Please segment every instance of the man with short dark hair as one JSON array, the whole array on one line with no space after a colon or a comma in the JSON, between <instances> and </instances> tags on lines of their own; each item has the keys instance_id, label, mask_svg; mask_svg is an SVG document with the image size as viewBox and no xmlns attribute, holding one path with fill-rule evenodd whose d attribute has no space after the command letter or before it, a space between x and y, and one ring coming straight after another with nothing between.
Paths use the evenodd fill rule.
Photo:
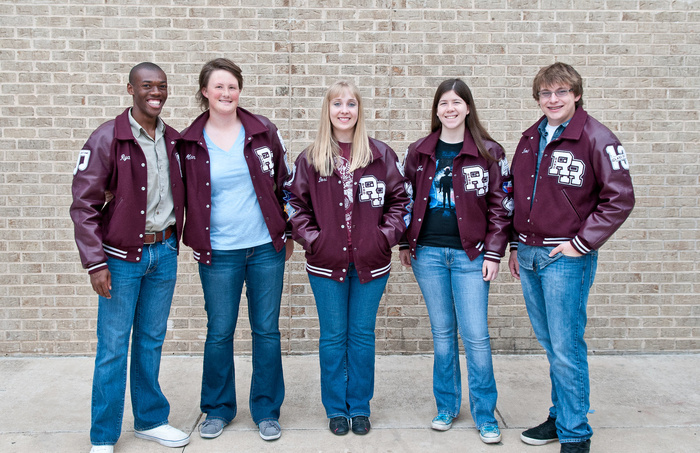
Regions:
<instances>
[{"instance_id":1,"label":"man with short dark hair","mask_svg":"<svg viewBox=\"0 0 700 453\"><path fill-rule=\"evenodd\" d=\"M536 337L545 350L550 364L552 406L547 421L522 433L521 440L530 445L540 445L559 440L562 453L589 453L592 433L587 417L589 409L589 381L586 343L584 339L587 299L596 273L597 251L625 221L634 206L634 195L625 151L615 135L583 110L583 90L581 77L570 64L556 63L540 70L533 82L533 96L545 115L523 133L512 163L514 194L514 235L509 262L511 274L521 280L526 306Z\"/></svg>"},{"instance_id":2,"label":"man with short dark hair","mask_svg":"<svg viewBox=\"0 0 700 453\"><path fill-rule=\"evenodd\" d=\"M161 391L158 381L161 353L176 279L178 246L183 224L184 189L176 147L180 139L179 133L164 123L159 116L168 95L166 74L156 64L145 62L137 65L130 71L127 92L133 97L133 106L95 130L80 152L72 184L73 201L70 211L75 227L75 237L83 267L88 270L92 287L99 296L97 327L97 346L92 393L91 453L111 453L120 435L124 406L129 338L131 333L131 356L130 385L136 437L152 440L169 447L180 447L189 443L189 435L168 425L169 403Z\"/></svg>"}]
</instances>

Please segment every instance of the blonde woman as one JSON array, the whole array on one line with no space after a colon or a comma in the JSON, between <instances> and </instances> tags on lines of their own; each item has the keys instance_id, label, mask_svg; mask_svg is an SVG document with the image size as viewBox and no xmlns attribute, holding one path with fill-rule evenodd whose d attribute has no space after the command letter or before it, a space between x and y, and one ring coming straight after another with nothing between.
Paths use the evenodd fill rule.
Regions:
<instances>
[{"instance_id":1,"label":"blonde woman","mask_svg":"<svg viewBox=\"0 0 700 453\"><path fill-rule=\"evenodd\" d=\"M353 433L362 435L369 432L370 401L373 395L376 314L391 268L391 248L397 244L406 228L409 201L405 189L405 181L395 153L387 144L368 137L365 125L361 96L356 86L350 82L339 80L328 89L323 100L319 129L314 143L297 157L293 178L287 185L288 195L287 209L293 229L293 238L305 248L307 263L306 268L316 302L320 326L320 342L319 347L322 401L329 419L329 428L336 435L346 435L352 423Z\"/></svg>"}]
</instances>

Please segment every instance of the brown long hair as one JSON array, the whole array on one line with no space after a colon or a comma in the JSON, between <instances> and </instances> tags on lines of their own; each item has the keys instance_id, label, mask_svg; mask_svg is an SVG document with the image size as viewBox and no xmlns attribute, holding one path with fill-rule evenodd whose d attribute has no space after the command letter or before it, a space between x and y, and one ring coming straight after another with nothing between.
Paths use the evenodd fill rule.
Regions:
<instances>
[{"instance_id":1,"label":"brown long hair","mask_svg":"<svg viewBox=\"0 0 700 453\"><path fill-rule=\"evenodd\" d=\"M485 159L493 161L497 159L490 154L484 142L486 139L502 146L492 138L480 122L478 116L477 111L471 91L465 82L458 78L443 81L438 87L435 94L432 108L431 131L434 132L440 129L442 125L437 115L438 104L442 96L449 91L454 91L466 103L469 108L469 112L466 117L465 123L473 138L480 153Z\"/></svg>"}]
</instances>

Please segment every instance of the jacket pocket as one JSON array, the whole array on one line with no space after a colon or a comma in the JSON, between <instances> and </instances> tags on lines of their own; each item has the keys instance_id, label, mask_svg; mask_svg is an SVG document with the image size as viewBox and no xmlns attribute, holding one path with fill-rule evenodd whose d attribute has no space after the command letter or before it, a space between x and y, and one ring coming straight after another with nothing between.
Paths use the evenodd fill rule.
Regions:
<instances>
[{"instance_id":1,"label":"jacket pocket","mask_svg":"<svg viewBox=\"0 0 700 453\"><path fill-rule=\"evenodd\" d=\"M375 242L377 246L379 251L385 256L391 255L391 248L389 244L388 240L384 234L378 226L376 229L376 238Z\"/></svg>"},{"instance_id":2,"label":"jacket pocket","mask_svg":"<svg viewBox=\"0 0 700 453\"><path fill-rule=\"evenodd\" d=\"M117 198L113 199L109 202L103 205L101 210L102 212L102 216L103 238L109 235L110 227L112 218L119 218L123 209L123 204L124 198L122 197Z\"/></svg>"},{"instance_id":3,"label":"jacket pocket","mask_svg":"<svg viewBox=\"0 0 700 453\"><path fill-rule=\"evenodd\" d=\"M583 221L582 217L580 216L577 210L571 200L565 189L561 189L561 191L568 204L579 220L579 223Z\"/></svg>"},{"instance_id":4,"label":"jacket pocket","mask_svg":"<svg viewBox=\"0 0 700 453\"><path fill-rule=\"evenodd\" d=\"M319 230L319 232L315 239L309 244L308 245L308 250L309 254L313 255L317 255L318 253L321 249L322 245L322 241L324 234L322 230Z\"/></svg>"}]
</instances>

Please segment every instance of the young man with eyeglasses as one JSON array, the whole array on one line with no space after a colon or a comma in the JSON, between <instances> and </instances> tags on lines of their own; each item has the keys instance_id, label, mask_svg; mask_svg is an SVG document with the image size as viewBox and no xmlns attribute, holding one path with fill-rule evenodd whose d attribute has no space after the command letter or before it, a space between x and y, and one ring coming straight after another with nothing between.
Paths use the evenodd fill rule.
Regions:
<instances>
[{"instance_id":1,"label":"young man with eyeglasses","mask_svg":"<svg viewBox=\"0 0 700 453\"><path fill-rule=\"evenodd\" d=\"M634 206L634 195L625 150L615 135L583 109L583 89L581 75L568 64L556 63L540 70L533 82L533 96L545 115L523 133L512 162L514 197L514 224L509 267L512 275L521 281L527 309L536 337L545 350L550 364L552 406L545 422L521 433L521 441L531 445L540 445L559 440L562 453L589 453L592 431L587 418L590 394L586 343L583 339L587 320L586 308L589 291L595 276L598 250L626 220Z\"/></svg>"}]
</instances>

